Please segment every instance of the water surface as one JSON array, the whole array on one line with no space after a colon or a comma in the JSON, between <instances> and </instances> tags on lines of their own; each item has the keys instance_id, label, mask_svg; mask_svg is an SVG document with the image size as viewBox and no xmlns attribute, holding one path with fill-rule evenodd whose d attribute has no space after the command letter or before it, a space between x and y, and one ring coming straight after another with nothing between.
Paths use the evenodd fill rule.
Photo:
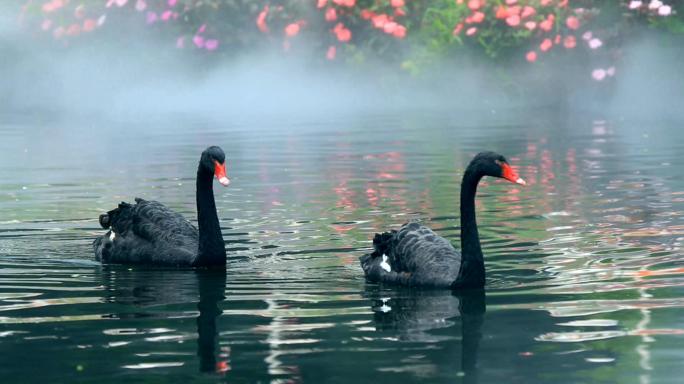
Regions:
<instances>
[{"instance_id":1,"label":"water surface","mask_svg":"<svg viewBox=\"0 0 684 384\"><path fill-rule=\"evenodd\" d=\"M684 264L681 259L684 236L684 142L678 122L629 121L543 111L489 112L468 121L455 112L421 111L401 114L369 113L351 116L262 118L257 120L214 121L195 116L150 117L143 122L6 115L0 119L0 349L2 382L224 382L350 382L579 383L674 383L680 381L684 356ZM229 189L216 185L217 206L229 257L226 273L101 265L93 261L91 242L101 232L96 217L121 201L140 197L159 200L194 220L194 176L200 151L210 144L222 145L228 156ZM462 173L470 158L481 149L502 152L530 184L526 188L486 178L478 190L477 212L488 274L486 291L455 294L445 291L390 288L364 282L357 257L369 250L372 234L418 219L459 245L458 195Z\"/></svg>"}]
</instances>

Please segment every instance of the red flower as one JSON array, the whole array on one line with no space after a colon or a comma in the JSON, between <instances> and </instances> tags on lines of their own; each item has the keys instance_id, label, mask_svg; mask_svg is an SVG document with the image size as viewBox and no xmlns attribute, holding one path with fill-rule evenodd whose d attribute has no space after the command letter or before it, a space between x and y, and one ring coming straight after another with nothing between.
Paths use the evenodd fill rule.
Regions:
<instances>
[{"instance_id":1,"label":"red flower","mask_svg":"<svg viewBox=\"0 0 684 384\"><path fill-rule=\"evenodd\" d=\"M566 23L567 27L573 30L579 29L580 23L577 17L573 16L571 16L566 19Z\"/></svg>"},{"instance_id":2,"label":"red flower","mask_svg":"<svg viewBox=\"0 0 684 384\"><path fill-rule=\"evenodd\" d=\"M537 53L535 51L531 51L526 54L526 59L528 62L532 62L536 61L537 57Z\"/></svg>"},{"instance_id":3,"label":"red flower","mask_svg":"<svg viewBox=\"0 0 684 384\"><path fill-rule=\"evenodd\" d=\"M553 43L550 38L545 38L540 45L540 50L543 52L545 52L551 49L553 45Z\"/></svg>"}]
</instances>

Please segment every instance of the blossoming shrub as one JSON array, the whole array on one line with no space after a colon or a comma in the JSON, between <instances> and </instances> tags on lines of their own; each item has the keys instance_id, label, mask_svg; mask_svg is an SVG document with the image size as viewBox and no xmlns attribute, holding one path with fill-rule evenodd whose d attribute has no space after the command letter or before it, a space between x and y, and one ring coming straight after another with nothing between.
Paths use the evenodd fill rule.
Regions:
<instances>
[{"instance_id":1,"label":"blossoming shrub","mask_svg":"<svg viewBox=\"0 0 684 384\"><path fill-rule=\"evenodd\" d=\"M119 27L125 19L137 19L139 23L168 36L168 46L197 53L233 55L260 47L270 47L291 55L304 47L317 53L321 59L359 62L371 57L402 64L403 68L413 68L421 63L438 58L477 54L497 62L526 61L533 65L553 55L564 55L580 50L588 54L611 57L610 50L618 47L619 41L629 37L634 25L650 25L675 33L684 33L684 23L672 0L629 1L559 0L308 0L28 0L20 10L22 24L64 44L72 44L107 27L124 34L128 29ZM615 66L608 62L604 67L591 68L591 77L599 82L616 74Z\"/></svg>"}]
</instances>

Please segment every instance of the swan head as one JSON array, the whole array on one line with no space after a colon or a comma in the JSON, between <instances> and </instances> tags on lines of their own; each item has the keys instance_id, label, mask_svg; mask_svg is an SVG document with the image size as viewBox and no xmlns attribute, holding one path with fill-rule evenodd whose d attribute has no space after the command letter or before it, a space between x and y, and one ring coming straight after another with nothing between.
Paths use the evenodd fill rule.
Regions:
<instances>
[{"instance_id":1,"label":"swan head","mask_svg":"<svg viewBox=\"0 0 684 384\"><path fill-rule=\"evenodd\" d=\"M526 185L526 183L510 165L504 156L494 152L482 152L475 156L470 166L476 166L478 170L488 176L502 178L514 183L522 185Z\"/></svg>"},{"instance_id":2,"label":"swan head","mask_svg":"<svg viewBox=\"0 0 684 384\"><path fill-rule=\"evenodd\" d=\"M217 180L224 186L228 186L230 182L226 174L225 155L224 151L219 146L211 146L203 151L200 161L200 166L205 172L214 174Z\"/></svg>"}]
</instances>

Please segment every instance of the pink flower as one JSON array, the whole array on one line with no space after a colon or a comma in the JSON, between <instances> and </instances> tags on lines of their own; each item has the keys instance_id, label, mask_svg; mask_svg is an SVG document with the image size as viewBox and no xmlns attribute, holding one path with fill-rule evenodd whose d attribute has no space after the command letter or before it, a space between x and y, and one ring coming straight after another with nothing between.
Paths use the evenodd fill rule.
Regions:
<instances>
[{"instance_id":1,"label":"pink flower","mask_svg":"<svg viewBox=\"0 0 684 384\"><path fill-rule=\"evenodd\" d=\"M452 33L453 36L457 36L461 31L463 27L463 23L460 23L456 25Z\"/></svg>"},{"instance_id":2,"label":"pink flower","mask_svg":"<svg viewBox=\"0 0 684 384\"><path fill-rule=\"evenodd\" d=\"M566 36L563 42L565 48L570 49L575 48L576 46L576 40L575 36L569 35L570 36Z\"/></svg>"},{"instance_id":3,"label":"pink flower","mask_svg":"<svg viewBox=\"0 0 684 384\"><path fill-rule=\"evenodd\" d=\"M533 7L529 6L525 6L522 11L521 16L521 18L526 18L531 16L535 14L536 12L536 11Z\"/></svg>"},{"instance_id":4,"label":"pink flower","mask_svg":"<svg viewBox=\"0 0 684 384\"><path fill-rule=\"evenodd\" d=\"M566 23L567 27L573 30L579 29L580 23L577 17L573 16L571 16L566 19Z\"/></svg>"},{"instance_id":5,"label":"pink flower","mask_svg":"<svg viewBox=\"0 0 684 384\"><path fill-rule=\"evenodd\" d=\"M596 38L592 38L588 43L590 48L593 49L597 49L602 46L602 42L600 39Z\"/></svg>"},{"instance_id":6,"label":"pink flower","mask_svg":"<svg viewBox=\"0 0 684 384\"><path fill-rule=\"evenodd\" d=\"M553 28L553 20L547 19L539 23L539 28L547 32L551 31Z\"/></svg>"},{"instance_id":7,"label":"pink flower","mask_svg":"<svg viewBox=\"0 0 684 384\"><path fill-rule=\"evenodd\" d=\"M365 9L360 12L361 19L368 20L375 16L375 14L371 11L367 9Z\"/></svg>"},{"instance_id":8,"label":"pink flower","mask_svg":"<svg viewBox=\"0 0 684 384\"><path fill-rule=\"evenodd\" d=\"M266 23L266 18L268 14L269 10L269 6L265 5L263 9L258 15L256 21L257 26L260 31L264 33L268 33L269 29Z\"/></svg>"},{"instance_id":9,"label":"pink flower","mask_svg":"<svg viewBox=\"0 0 684 384\"><path fill-rule=\"evenodd\" d=\"M75 36L80 34L81 30L81 26L78 24L71 24L67 29L66 34L70 36Z\"/></svg>"},{"instance_id":10,"label":"pink flower","mask_svg":"<svg viewBox=\"0 0 684 384\"><path fill-rule=\"evenodd\" d=\"M196 47L201 48L204 46L204 38L200 35L195 35L192 40Z\"/></svg>"},{"instance_id":11,"label":"pink flower","mask_svg":"<svg viewBox=\"0 0 684 384\"><path fill-rule=\"evenodd\" d=\"M92 19L85 19L83 25L83 31L85 32L89 32L94 30L97 26L97 21Z\"/></svg>"},{"instance_id":12,"label":"pink flower","mask_svg":"<svg viewBox=\"0 0 684 384\"><path fill-rule=\"evenodd\" d=\"M174 13L170 10L167 10L162 13L161 18L163 21L167 21L172 17L172 13Z\"/></svg>"},{"instance_id":13,"label":"pink flower","mask_svg":"<svg viewBox=\"0 0 684 384\"><path fill-rule=\"evenodd\" d=\"M495 14L495 18L500 19L506 19L509 15L508 9L505 7L500 5L497 9Z\"/></svg>"},{"instance_id":14,"label":"pink flower","mask_svg":"<svg viewBox=\"0 0 684 384\"><path fill-rule=\"evenodd\" d=\"M641 7L643 3L641 2L643 1L636 0L632 0L631 2L630 0L629 6L628 4L629 9L636 9Z\"/></svg>"},{"instance_id":15,"label":"pink flower","mask_svg":"<svg viewBox=\"0 0 684 384\"><path fill-rule=\"evenodd\" d=\"M659 8L658 9L658 14L661 16L668 16L670 15L672 10L670 5L664 5Z\"/></svg>"},{"instance_id":16,"label":"pink flower","mask_svg":"<svg viewBox=\"0 0 684 384\"><path fill-rule=\"evenodd\" d=\"M473 11L478 10L481 6L482 5L481 0L469 0L468 3L468 7Z\"/></svg>"},{"instance_id":17,"label":"pink flower","mask_svg":"<svg viewBox=\"0 0 684 384\"><path fill-rule=\"evenodd\" d=\"M129 0L115 0L115 2L118 7L122 7L126 5L128 1Z\"/></svg>"},{"instance_id":18,"label":"pink flower","mask_svg":"<svg viewBox=\"0 0 684 384\"><path fill-rule=\"evenodd\" d=\"M467 36L471 36L475 34L477 31L477 27L471 27L466 30L466 34Z\"/></svg>"},{"instance_id":19,"label":"pink flower","mask_svg":"<svg viewBox=\"0 0 684 384\"><path fill-rule=\"evenodd\" d=\"M537 23L533 21L528 21L524 24L525 28L526 28L531 31L535 29L537 25Z\"/></svg>"},{"instance_id":20,"label":"pink flower","mask_svg":"<svg viewBox=\"0 0 684 384\"><path fill-rule=\"evenodd\" d=\"M551 0L541 0L540 3L541 6L547 6L553 1Z\"/></svg>"},{"instance_id":21,"label":"pink flower","mask_svg":"<svg viewBox=\"0 0 684 384\"><path fill-rule=\"evenodd\" d=\"M147 12L146 17L146 22L147 24L151 24L157 21L157 14L154 12Z\"/></svg>"},{"instance_id":22,"label":"pink flower","mask_svg":"<svg viewBox=\"0 0 684 384\"><path fill-rule=\"evenodd\" d=\"M336 47L331 45L328 49L326 54L326 58L329 60L334 60L336 56Z\"/></svg>"},{"instance_id":23,"label":"pink flower","mask_svg":"<svg viewBox=\"0 0 684 384\"><path fill-rule=\"evenodd\" d=\"M207 25L206 24L202 24L198 29L197 34L204 33L206 30Z\"/></svg>"},{"instance_id":24,"label":"pink flower","mask_svg":"<svg viewBox=\"0 0 684 384\"><path fill-rule=\"evenodd\" d=\"M140 12L144 11L147 7L147 5L145 1L143 0L137 0L135 7L136 11Z\"/></svg>"},{"instance_id":25,"label":"pink flower","mask_svg":"<svg viewBox=\"0 0 684 384\"><path fill-rule=\"evenodd\" d=\"M328 8L325 13L325 20L329 22L335 21L337 18L337 16L336 9L331 7L332 8Z\"/></svg>"},{"instance_id":26,"label":"pink flower","mask_svg":"<svg viewBox=\"0 0 684 384\"><path fill-rule=\"evenodd\" d=\"M392 34L395 30L398 25L396 22L391 21L391 22L386 23L383 28L384 32L390 34Z\"/></svg>"},{"instance_id":27,"label":"pink flower","mask_svg":"<svg viewBox=\"0 0 684 384\"><path fill-rule=\"evenodd\" d=\"M44 31L46 31L50 29L52 25L52 21L48 19L45 19L41 24L41 29Z\"/></svg>"},{"instance_id":28,"label":"pink flower","mask_svg":"<svg viewBox=\"0 0 684 384\"><path fill-rule=\"evenodd\" d=\"M396 8L401 7L403 7L405 4L404 0L391 0L391 6Z\"/></svg>"},{"instance_id":29,"label":"pink flower","mask_svg":"<svg viewBox=\"0 0 684 384\"><path fill-rule=\"evenodd\" d=\"M506 18L506 22L509 26L514 27L518 26L520 24L520 20L521 21L519 16L514 14Z\"/></svg>"},{"instance_id":30,"label":"pink flower","mask_svg":"<svg viewBox=\"0 0 684 384\"><path fill-rule=\"evenodd\" d=\"M403 39L406 35L406 27L402 25L398 25L393 34L393 36L399 39Z\"/></svg>"},{"instance_id":31,"label":"pink flower","mask_svg":"<svg viewBox=\"0 0 684 384\"><path fill-rule=\"evenodd\" d=\"M372 16L371 21L372 19L373 26L376 28L383 28L385 23L389 22L389 17L385 14L380 14L378 15Z\"/></svg>"},{"instance_id":32,"label":"pink flower","mask_svg":"<svg viewBox=\"0 0 684 384\"><path fill-rule=\"evenodd\" d=\"M297 23L291 23L286 26L284 30L285 34L289 37L293 37L297 35L299 33L300 29L300 25Z\"/></svg>"},{"instance_id":33,"label":"pink flower","mask_svg":"<svg viewBox=\"0 0 684 384\"><path fill-rule=\"evenodd\" d=\"M341 6L352 7L354 7L355 3L356 0L333 0L334 3Z\"/></svg>"},{"instance_id":34,"label":"pink flower","mask_svg":"<svg viewBox=\"0 0 684 384\"><path fill-rule=\"evenodd\" d=\"M553 45L553 43L550 38L545 38L540 45L540 50L543 52L545 52L551 49Z\"/></svg>"},{"instance_id":35,"label":"pink flower","mask_svg":"<svg viewBox=\"0 0 684 384\"><path fill-rule=\"evenodd\" d=\"M176 3L177 5L177 0L168 0L167 3L169 7L175 7Z\"/></svg>"},{"instance_id":36,"label":"pink flower","mask_svg":"<svg viewBox=\"0 0 684 384\"><path fill-rule=\"evenodd\" d=\"M480 23L485 19L485 15L483 12L477 11L471 15L471 19L472 23Z\"/></svg>"},{"instance_id":37,"label":"pink flower","mask_svg":"<svg viewBox=\"0 0 684 384\"><path fill-rule=\"evenodd\" d=\"M606 74L611 77L615 75L616 70L614 66L612 66L606 69Z\"/></svg>"},{"instance_id":38,"label":"pink flower","mask_svg":"<svg viewBox=\"0 0 684 384\"><path fill-rule=\"evenodd\" d=\"M206 39L204 47L209 51L213 51L217 49L219 45L219 43L217 39Z\"/></svg>"},{"instance_id":39,"label":"pink flower","mask_svg":"<svg viewBox=\"0 0 684 384\"><path fill-rule=\"evenodd\" d=\"M597 81L602 81L606 76L606 72L604 69L600 69L600 68L592 71L592 78Z\"/></svg>"},{"instance_id":40,"label":"pink flower","mask_svg":"<svg viewBox=\"0 0 684 384\"><path fill-rule=\"evenodd\" d=\"M649 9L654 10L658 9L659 8L664 5L663 4L662 1L658 0L651 0L651 1L648 6Z\"/></svg>"},{"instance_id":41,"label":"pink flower","mask_svg":"<svg viewBox=\"0 0 684 384\"><path fill-rule=\"evenodd\" d=\"M587 31L582 35L582 39L586 41L589 41L593 36L591 31Z\"/></svg>"},{"instance_id":42,"label":"pink flower","mask_svg":"<svg viewBox=\"0 0 684 384\"><path fill-rule=\"evenodd\" d=\"M531 51L526 54L526 60L529 62L533 62L537 60L537 54L535 51Z\"/></svg>"},{"instance_id":43,"label":"pink flower","mask_svg":"<svg viewBox=\"0 0 684 384\"><path fill-rule=\"evenodd\" d=\"M517 0L507 0L505 1L507 5L512 5L517 3Z\"/></svg>"},{"instance_id":44,"label":"pink flower","mask_svg":"<svg viewBox=\"0 0 684 384\"><path fill-rule=\"evenodd\" d=\"M346 42L350 41L351 37L351 31L345 27L343 23L339 23L334 27L333 31L337 38L340 42Z\"/></svg>"},{"instance_id":45,"label":"pink flower","mask_svg":"<svg viewBox=\"0 0 684 384\"><path fill-rule=\"evenodd\" d=\"M327 4L327 0L318 0L317 3L317 8L321 9L325 7Z\"/></svg>"}]
</instances>

